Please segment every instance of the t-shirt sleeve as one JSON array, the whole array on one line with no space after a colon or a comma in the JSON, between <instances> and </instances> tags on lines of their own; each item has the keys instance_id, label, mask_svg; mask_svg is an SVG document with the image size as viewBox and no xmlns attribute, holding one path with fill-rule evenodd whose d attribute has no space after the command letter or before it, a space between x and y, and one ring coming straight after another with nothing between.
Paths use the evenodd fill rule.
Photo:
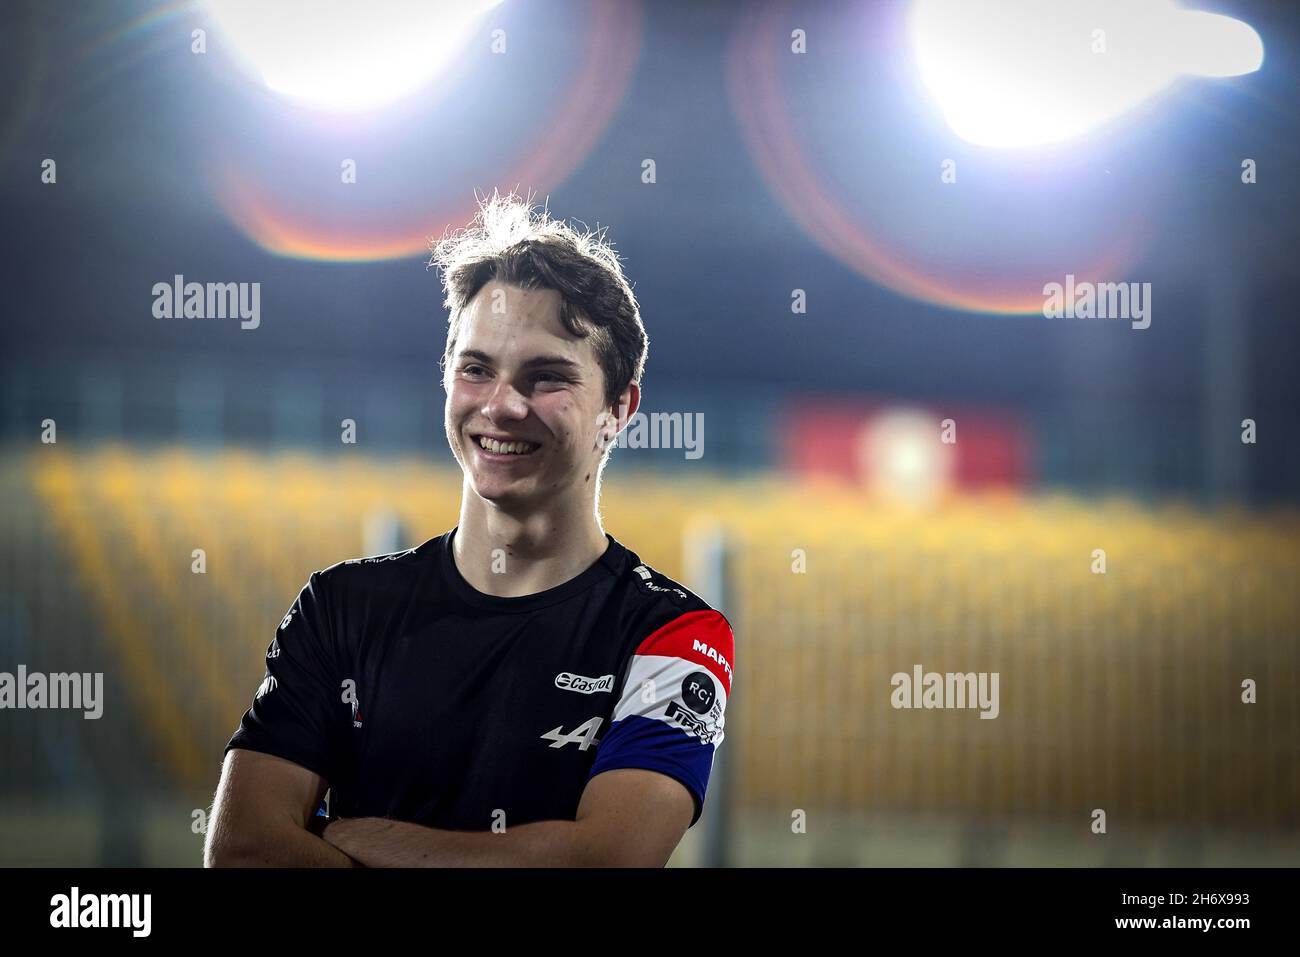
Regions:
<instances>
[{"instance_id":1,"label":"t-shirt sleeve","mask_svg":"<svg viewBox=\"0 0 1300 957\"><path fill-rule=\"evenodd\" d=\"M348 706L342 703L344 694L334 659L329 620L325 610L324 585L320 571L310 577L278 628L265 656L265 675L226 750L238 748L276 755L319 774L328 781L336 781L338 725Z\"/></svg>"},{"instance_id":2,"label":"t-shirt sleeve","mask_svg":"<svg viewBox=\"0 0 1300 957\"><path fill-rule=\"evenodd\" d=\"M714 755L724 736L724 722L734 663L734 636L723 614L711 609L684 613L640 641L629 662L611 726L598 745L597 756L588 777L619 768L638 768L662 772L681 782L695 799L692 827L701 815Z\"/></svg>"}]
</instances>

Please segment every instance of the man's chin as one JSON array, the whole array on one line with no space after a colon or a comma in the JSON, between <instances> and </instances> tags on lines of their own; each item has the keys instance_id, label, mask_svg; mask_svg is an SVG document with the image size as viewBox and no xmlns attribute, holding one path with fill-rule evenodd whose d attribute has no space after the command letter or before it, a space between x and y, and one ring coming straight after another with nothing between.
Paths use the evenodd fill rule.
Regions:
<instances>
[{"instance_id":1,"label":"man's chin","mask_svg":"<svg viewBox=\"0 0 1300 957\"><path fill-rule=\"evenodd\" d=\"M471 479L470 486L480 499L497 506L515 508L528 505L534 501L535 495L531 488L524 487L532 483L517 482L513 483L487 482L479 484Z\"/></svg>"}]
</instances>

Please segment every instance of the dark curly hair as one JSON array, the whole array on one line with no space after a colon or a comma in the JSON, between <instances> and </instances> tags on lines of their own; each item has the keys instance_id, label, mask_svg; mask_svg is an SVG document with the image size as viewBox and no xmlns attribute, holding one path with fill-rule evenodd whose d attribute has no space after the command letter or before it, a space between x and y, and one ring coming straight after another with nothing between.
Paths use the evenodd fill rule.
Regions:
<instances>
[{"instance_id":1,"label":"dark curly hair","mask_svg":"<svg viewBox=\"0 0 1300 957\"><path fill-rule=\"evenodd\" d=\"M625 278L617 254L604 237L604 230L578 230L550 216L547 210L512 192L503 197L494 190L492 196L480 200L478 213L470 226L452 231L433 243L430 264L441 269L449 326L442 364L445 370L455 344L462 310L488 282L493 280L527 289L551 289L560 293L563 301L560 317L567 331L590 340L605 377L605 406L614 406L630 382L640 385L648 351L648 340L633 291Z\"/></svg>"}]
</instances>

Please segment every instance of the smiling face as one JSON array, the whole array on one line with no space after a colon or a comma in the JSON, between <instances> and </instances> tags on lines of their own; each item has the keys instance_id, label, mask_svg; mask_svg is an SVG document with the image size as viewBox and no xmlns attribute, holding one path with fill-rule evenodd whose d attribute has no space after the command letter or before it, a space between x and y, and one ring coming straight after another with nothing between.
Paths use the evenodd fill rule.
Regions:
<instances>
[{"instance_id":1,"label":"smiling face","mask_svg":"<svg viewBox=\"0 0 1300 957\"><path fill-rule=\"evenodd\" d=\"M561 295L553 289L528 290L494 281L488 283L462 311L444 380L446 390L445 427L449 444L465 476L467 488L483 499L510 510L524 513L593 495L602 451L601 437L615 422L604 405L605 380L590 339L569 334L560 317ZM635 410L637 386L631 384L621 400Z\"/></svg>"}]
</instances>

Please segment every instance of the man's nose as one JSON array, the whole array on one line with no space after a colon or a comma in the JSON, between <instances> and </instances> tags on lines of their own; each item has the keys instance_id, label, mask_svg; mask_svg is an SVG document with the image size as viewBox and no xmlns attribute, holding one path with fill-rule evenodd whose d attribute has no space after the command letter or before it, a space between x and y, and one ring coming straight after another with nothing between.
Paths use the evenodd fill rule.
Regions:
<instances>
[{"instance_id":1,"label":"man's nose","mask_svg":"<svg viewBox=\"0 0 1300 957\"><path fill-rule=\"evenodd\" d=\"M497 378L485 401L482 412L487 418L496 421L525 418L529 412L526 397L505 376Z\"/></svg>"}]
</instances>

